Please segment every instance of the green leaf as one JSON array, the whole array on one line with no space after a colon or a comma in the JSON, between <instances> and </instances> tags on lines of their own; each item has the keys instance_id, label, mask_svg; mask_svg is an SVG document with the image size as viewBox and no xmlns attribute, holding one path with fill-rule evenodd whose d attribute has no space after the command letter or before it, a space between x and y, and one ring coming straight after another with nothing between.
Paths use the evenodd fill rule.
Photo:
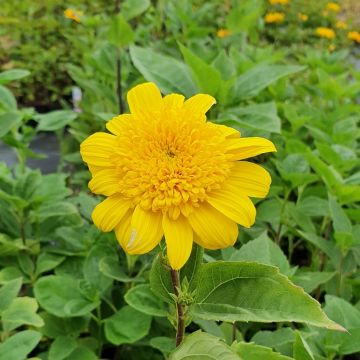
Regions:
<instances>
[{"instance_id":1,"label":"green leaf","mask_svg":"<svg viewBox=\"0 0 360 360\"><path fill-rule=\"evenodd\" d=\"M31 330L27 330L18 333L5 340L4 342L0 344L0 360L24 360L27 356L36 346L39 342L41 338L41 333Z\"/></svg>"},{"instance_id":2,"label":"green leaf","mask_svg":"<svg viewBox=\"0 0 360 360\"><path fill-rule=\"evenodd\" d=\"M139 285L128 290L124 297L125 301L132 307L137 310L146 314L154 316L167 317L167 312L165 309L165 304L159 301L158 299L151 290L148 284Z\"/></svg>"},{"instance_id":3,"label":"green leaf","mask_svg":"<svg viewBox=\"0 0 360 360\"><path fill-rule=\"evenodd\" d=\"M10 113L1 114L0 117L0 138L1 138L7 134L10 130L21 122L22 116L18 113L14 113L8 112Z\"/></svg>"},{"instance_id":4,"label":"green leaf","mask_svg":"<svg viewBox=\"0 0 360 360\"><path fill-rule=\"evenodd\" d=\"M290 354L292 352L294 339L294 331L288 327L284 327L273 331L259 331L252 337L251 341L257 344L272 348L274 348L278 352L286 354Z\"/></svg>"},{"instance_id":5,"label":"green leaf","mask_svg":"<svg viewBox=\"0 0 360 360\"><path fill-rule=\"evenodd\" d=\"M154 82L158 85L162 92L166 94L171 93L178 93L183 94L187 97L191 96L198 92L197 88L192 79L191 73L186 65L182 62L172 57L166 56L147 48L143 48L136 46L130 46L130 53L132 61L136 67L144 77L148 81Z\"/></svg>"},{"instance_id":6,"label":"green leaf","mask_svg":"<svg viewBox=\"0 0 360 360\"><path fill-rule=\"evenodd\" d=\"M186 63L191 70L194 79L199 89L203 92L211 95L216 96L220 86L221 82L221 76L219 72L214 68L208 64L202 59L181 44L178 45Z\"/></svg>"},{"instance_id":7,"label":"green leaf","mask_svg":"<svg viewBox=\"0 0 360 360\"><path fill-rule=\"evenodd\" d=\"M73 317L86 315L99 305L99 301L97 300L92 301L87 298L80 289L80 285L78 280L65 276L59 276L51 275L49 276L43 277L36 282L34 287L34 291L36 298L42 307L50 313L60 317Z\"/></svg>"},{"instance_id":8,"label":"green leaf","mask_svg":"<svg viewBox=\"0 0 360 360\"><path fill-rule=\"evenodd\" d=\"M309 346L306 341L301 335L300 331L296 331L295 334L295 340L293 348L293 356L295 360L314 360L314 357Z\"/></svg>"},{"instance_id":9,"label":"green leaf","mask_svg":"<svg viewBox=\"0 0 360 360\"><path fill-rule=\"evenodd\" d=\"M19 297L15 298L8 308L3 312L2 317L4 331L8 332L20 326L25 325L29 325L37 327L40 327L44 325L42 318L38 315L36 313L38 309L38 305L35 299L30 297Z\"/></svg>"},{"instance_id":10,"label":"green leaf","mask_svg":"<svg viewBox=\"0 0 360 360\"><path fill-rule=\"evenodd\" d=\"M92 351L88 348L84 346L79 346L65 359L68 360L97 360L99 359L97 355Z\"/></svg>"},{"instance_id":11,"label":"green leaf","mask_svg":"<svg viewBox=\"0 0 360 360\"><path fill-rule=\"evenodd\" d=\"M203 260L204 249L200 246L194 243L193 245L191 254L189 259L186 263L184 267L180 270L180 276L181 282L186 278L190 286L196 283Z\"/></svg>"},{"instance_id":12,"label":"green leaf","mask_svg":"<svg viewBox=\"0 0 360 360\"><path fill-rule=\"evenodd\" d=\"M109 29L108 35L108 39L110 43L120 48L128 45L133 42L134 38L134 33L130 25L125 19L122 14L118 14L112 18Z\"/></svg>"},{"instance_id":13,"label":"green leaf","mask_svg":"<svg viewBox=\"0 0 360 360\"><path fill-rule=\"evenodd\" d=\"M169 360L218 360L241 360L241 358L233 352L231 348L219 339L211 335L198 331L187 336L183 342L174 352L169 355Z\"/></svg>"},{"instance_id":14,"label":"green leaf","mask_svg":"<svg viewBox=\"0 0 360 360\"><path fill-rule=\"evenodd\" d=\"M238 77L234 86L233 93L234 95L233 102L235 102L256 96L260 91L264 89L271 84L283 77L296 73L305 69L306 68L302 66L286 65L277 65L259 64Z\"/></svg>"},{"instance_id":15,"label":"green leaf","mask_svg":"<svg viewBox=\"0 0 360 360\"><path fill-rule=\"evenodd\" d=\"M131 344L139 340L148 334L150 329L151 321L151 316L150 316L138 311L130 306L126 306L121 309L115 314L109 318L105 320L105 333L106 337L111 343L116 345L127 344Z\"/></svg>"},{"instance_id":16,"label":"green leaf","mask_svg":"<svg viewBox=\"0 0 360 360\"><path fill-rule=\"evenodd\" d=\"M20 290L22 283L22 278L20 277L15 279L8 282L0 288L0 312L1 312L8 308L13 300L15 299Z\"/></svg>"},{"instance_id":17,"label":"green leaf","mask_svg":"<svg viewBox=\"0 0 360 360\"><path fill-rule=\"evenodd\" d=\"M330 320L321 309L320 304L301 289L290 282L287 277L279 273L278 268L262 264L251 262L213 262L202 266L196 289L196 304L191 306L190 311L193 316L209 320L270 322L283 321L289 321L300 322L336 330L344 330L341 326Z\"/></svg>"},{"instance_id":18,"label":"green leaf","mask_svg":"<svg viewBox=\"0 0 360 360\"><path fill-rule=\"evenodd\" d=\"M269 348L251 343L239 342L241 343L234 343L231 348L242 358L240 359L249 360L291 360L292 358L280 354L275 352L270 348Z\"/></svg>"},{"instance_id":19,"label":"green leaf","mask_svg":"<svg viewBox=\"0 0 360 360\"><path fill-rule=\"evenodd\" d=\"M2 108L7 111L13 111L17 109L17 103L15 98L13 94L5 87L1 85L0 86L0 109Z\"/></svg>"},{"instance_id":20,"label":"green leaf","mask_svg":"<svg viewBox=\"0 0 360 360\"><path fill-rule=\"evenodd\" d=\"M47 252L43 252L38 256L36 264L36 275L49 271L55 268L65 260L65 257L60 255L52 254Z\"/></svg>"},{"instance_id":21,"label":"green leaf","mask_svg":"<svg viewBox=\"0 0 360 360\"><path fill-rule=\"evenodd\" d=\"M49 351L49 360L60 360L67 359L68 356L74 351L77 346L77 344L76 340L70 337L65 336L61 336L56 338L54 342L51 345Z\"/></svg>"},{"instance_id":22,"label":"green leaf","mask_svg":"<svg viewBox=\"0 0 360 360\"><path fill-rule=\"evenodd\" d=\"M245 107L237 107L226 109L226 111L220 114L220 122L225 123L235 124L239 126L248 128L253 129L260 130L272 133L281 133L281 120L277 114L276 104L273 101L268 103L250 105ZM222 119L227 119L225 120L221 120Z\"/></svg>"},{"instance_id":23,"label":"green leaf","mask_svg":"<svg viewBox=\"0 0 360 360\"><path fill-rule=\"evenodd\" d=\"M235 250L231 256L229 260L232 261L256 261L264 264L273 265L279 268L280 272L288 276L292 275L294 271L290 267L290 265L286 257L279 246L272 241L265 232L257 238L243 245L239 250Z\"/></svg>"},{"instance_id":24,"label":"green leaf","mask_svg":"<svg viewBox=\"0 0 360 360\"><path fill-rule=\"evenodd\" d=\"M149 342L150 346L160 351L166 356L172 351L174 350L175 346L175 342L173 338L162 336L164 337L153 337Z\"/></svg>"},{"instance_id":25,"label":"green leaf","mask_svg":"<svg viewBox=\"0 0 360 360\"><path fill-rule=\"evenodd\" d=\"M166 268L167 264L165 266L164 259L160 254L156 256L153 262L152 267L150 273L150 287L154 294L162 300L168 303L173 304L174 300L169 294L174 292L172 285L169 268Z\"/></svg>"},{"instance_id":26,"label":"green leaf","mask_svg":"<svg viewBox=\"0 0 360 360\"><path fill-rule=\"evenodd\" d=\"M149 0L125 0L121 5L121 12L126 20L130 20L133 18L138 16L147 10L151 4Z\"/></svg>"},{"instance_id":27,"label":"green leaf","mask_svg":"<svg viewBox=\"0 0 360 360\"><path fill-rule=\"evenodd\" d=\"M351 233L352 229L352 226L350 221L346 215L346 214L334 197L330 196L329 197L329 203L330 213L333 220L334 230L337 232L346 232Z\"/></svg>"},{"instance_id":28,"label":"green leaf","mask_svg":"<svg viewBox=\"0 0 360 360\"><path fill-rule=\"evenodd\" d=\"M34 117L39 123L37 130L42 131L53 131L58 130L64 127L69 124L79 116L76 112L68 110L56 110L43 114L39 114Z\"/></svg>"},{"instance_id":29,"label":"green leaf","mask_svg":"<svg viewBox=\"0 0 360 360\"><path fill-rule=\"evenodd\" d=\"M27 76L31 74L30 73L28 70L20 69L10 69L12 70L7 70L3 72L0 73L0 84L6 84L12 81L17 80L18 80Z\"/></svg>"},{"instance_id":30,"label":"green leaf","mask_svg":"<svg viewBox=\"0 0 360 360\"><path fill-rule=\"evenodd\" d=\"M337 272L316 272L306 271L302 271L297 273L292 277L292 281L297 285L302 287L307 293L310 293L316 289L319 285L324 284L333 278L336 273Z\"/></svg>"}]
</instances>

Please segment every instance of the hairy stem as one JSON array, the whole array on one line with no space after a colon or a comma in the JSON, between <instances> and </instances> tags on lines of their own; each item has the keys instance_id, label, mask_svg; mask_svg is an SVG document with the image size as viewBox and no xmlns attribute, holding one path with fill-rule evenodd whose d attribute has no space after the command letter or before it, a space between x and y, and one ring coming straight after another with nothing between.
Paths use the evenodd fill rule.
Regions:
<instances>
[{"instance_id":1,"label":"hairy stem","mask_svg":"<svg viewBox=\"0 0 360 360\"><path fill-rule=\"evenodd\" d=\"M176 346L179 346L183 340L185 331L185 314L183 305L179 303L178 299L176 303L177 315L177 321L176 342ZM179 293L178 289L180 289L180 279L179 272L176 270L171 269L171 278L174 291L175 295L178 297Z\"/></svg>"}]
</instances>

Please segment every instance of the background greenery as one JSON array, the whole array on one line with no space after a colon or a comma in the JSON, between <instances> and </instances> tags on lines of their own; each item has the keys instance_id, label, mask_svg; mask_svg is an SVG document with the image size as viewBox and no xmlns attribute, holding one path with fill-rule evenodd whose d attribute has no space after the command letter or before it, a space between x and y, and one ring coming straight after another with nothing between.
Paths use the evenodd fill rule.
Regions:
<instances>
[{"instance_id":1,"label":"background greenery","mask_svg":"<svg viewBox=\"0 0 360 360\"><path fill-rule=\"evenodd\" d=\"M221 359L355 359L360 349L360 232L359 95L360 91L359 50L357 43L347 38L347 31L357 30L350 1L345 2L340 13L323 15L327 2L291 1L285 5L273 5L261 0L233 1L163 1L130 0L118 2L81 0L72 5L51 0L43 1L27 0L15 5L11 0L3 0L1 12L0 135L3 144L13 149L19 161L15 167L0 164L0 360L45 359L53 360L124 359L198 359L201 353ZM257 158L271 173L273 182L269 196L257 204L258 213L255 227L241 230L236 247L219 251L206 251L204 258L207 265L199 267L200 249L195 247L190 262L181 273L193 298L189 299L191 319L184 344L174 353L174 301L167 295L170 285L161 264L163 248L141 257L127 256L120 249L113 235L101 233L91 224L91 210L101 199L90 194L86 186L90 175L79 157L79 143L94 131L104 130L104 123L121 110L126 112L126 90L146 80L156 82L163 93L178 92L188 96L198 92L208 93L218 98L217 106L208 113L211 121L239 128L244 136L261 136L272 139L278 150L276 154ZM286 281L284 275L320 302L328 316L349 331L342 333L315 327L319 314L311 307L307 315L293 307L289 310L276 292L250 292L247 296L264 299L265 312L260 318L243 304L233 300L237 312L248 311L248 318L233 315L219 321L202 304L203 285L215 260L251 262L249 268L228 268L224 276L236 274L241 289L241 277L255 270L260 272L272 265L270 278L282 284L293 297L287 303L296 302L300 290ZM42 157L28 147L41 133L54 133L58 139L61 158L56 174L44 174L27 166L28 159ZM82 89L81 112L72 110L71 88L75 85ZM285 22L266 25L264 15L272 10L285 13ZM319 38L314 31L319 26L331 27L337 32L334 39ZM66 4L79 16L79 22L65 17ZM271 324L276 308L286 314ZM335 29L339 19L347 23L348 29ZM310 16L305 23L298 18L298 12ZM218 29L227 29L227 37L217 36ZM223 309L218 300L211 305ZM291 318L307 324L292 323ZM231 289L224 289L231 298Z\"/></svg>"}]
</instances>

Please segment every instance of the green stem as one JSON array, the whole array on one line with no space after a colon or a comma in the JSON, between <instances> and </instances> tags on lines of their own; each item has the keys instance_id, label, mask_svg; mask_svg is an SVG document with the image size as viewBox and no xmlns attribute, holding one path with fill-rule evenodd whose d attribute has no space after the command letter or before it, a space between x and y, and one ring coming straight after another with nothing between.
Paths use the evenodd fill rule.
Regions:
<instances>
[{"instance_id":1,"label":"green stem","mask_svg":"<svg viewBox=\"0 0 360 360\"><path fill-rule=\"evenodd\" d=\"M185 314L183 305L179 302L179 298L180 280L179 272L176 270L171 269L171 278L174 291L175 294L177 298L176 304L177 316L177 320L176 341L176 346L179 346L183 340L185 332Z\"/></svg>"}]
</instances>

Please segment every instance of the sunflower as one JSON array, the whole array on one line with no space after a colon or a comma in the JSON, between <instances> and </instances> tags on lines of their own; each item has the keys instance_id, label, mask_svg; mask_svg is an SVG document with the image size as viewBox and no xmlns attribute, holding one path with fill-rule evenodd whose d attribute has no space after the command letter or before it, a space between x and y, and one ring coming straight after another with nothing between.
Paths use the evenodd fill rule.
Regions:
<instances>
[{"instance_id":1,"label":"sunflower","mask_svg":"<svg viewBox=\"0 0 360 360\"><path fill-rule=\"evenodd\" d=\"M191 252L193 241L206 249L219 249L231 246L236 242L238 234L238 224L248 228L255 222L256 210L249 197L264 198L268 192L271 180L267 171L258 165L243 160L263 153L276 151L272 141L257 137L242 138L237 130L225 126L207 122L205 114L215 102L214 97L204 94L198 94L185 101L184 95L172 94L163 97L154 83L143 83L129 91L127 97L130 113L120 115L107 122L106 126L110 133L98 132L87 138L81 145L81 154L93 176L88 186L94 194L106 195L106 199L96 206L92 214L93 221L99 229L106 232L114 230L121 247L129 254L144 254L155 248L164 235L167 247L167 255L170 266L177 271L187 262Z\"/></svg>"},{"instance_id":2,"label":"sunflower","mask_svg":"<svg viewBox=\"0 0 360 360\"><path fill-rule=\"evenodd\" d=\"M336 35L333 29L324 27L317 27L315 31L317 36L329 39L332 39L336 37Z\"/></svg>"},{"instance_id":3,"label":"sunflower","mask_svg":"<svg viewBox=\"0 0 360 360\"><path fill-rule=\"evenodd\" d=\"M280 23L284 21L285 15L284 13L280 12L270 12L266 14L264 20L266 21L264 22L270 24L273 23Z\"/></svg>"}]
</instances>

